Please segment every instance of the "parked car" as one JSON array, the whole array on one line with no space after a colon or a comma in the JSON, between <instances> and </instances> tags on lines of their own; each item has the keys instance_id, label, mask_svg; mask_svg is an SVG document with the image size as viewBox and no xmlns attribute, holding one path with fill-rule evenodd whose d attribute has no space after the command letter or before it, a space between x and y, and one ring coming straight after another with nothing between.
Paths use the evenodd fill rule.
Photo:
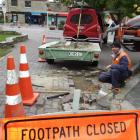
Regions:
<instances>
[{"instance_id":1,"label":"parked car","mask_svg":"<svg viewBox=\"0 0 140 140\"><path fill-rule=\"evenodd\" d=\"M64 30L63 35L67 40L76 40L78 37L78 40L90 41L95 42L100 42L101 40L101 30L100 25L98 21L98 17L95 9L89 8L72 8L69 12L68 16L67 17L66 22L64 26ZM78 31L79 19L81 13L81 19L79 29L79 33L77 36Z\"/></svg>"}]
</instances>

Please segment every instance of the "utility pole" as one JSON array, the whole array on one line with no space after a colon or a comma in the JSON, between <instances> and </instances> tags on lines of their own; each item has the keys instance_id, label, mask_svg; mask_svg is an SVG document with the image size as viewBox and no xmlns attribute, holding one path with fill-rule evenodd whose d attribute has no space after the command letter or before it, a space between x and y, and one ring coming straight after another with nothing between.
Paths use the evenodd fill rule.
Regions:
<instances>
[{"instance_id":1,"label":"utility pole","mask_svg":"<svg viewBox=\"0 0 140 140\"><path fill-rule=\"evenodd\" d=\"M6 4L4 0L2 3L2 10L4 18L4 25L6 22Z\"/></svg>"}]
</instances>

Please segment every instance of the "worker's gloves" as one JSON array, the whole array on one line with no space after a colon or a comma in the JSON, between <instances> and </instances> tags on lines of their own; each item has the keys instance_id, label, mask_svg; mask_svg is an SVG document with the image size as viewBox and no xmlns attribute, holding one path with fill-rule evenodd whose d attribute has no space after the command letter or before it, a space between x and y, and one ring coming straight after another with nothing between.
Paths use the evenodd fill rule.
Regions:
<instances>
[{"instance_id":1,"label":"worker's gloves","mask_svg":"<svg viewBox=\"0 0 140 140\"><path fill-rule=\"evenodd\" d=\"M105 69L108 70L111 68L111 65L108 65L108 67L107 65Z\"/></svg>"}]
</instances>

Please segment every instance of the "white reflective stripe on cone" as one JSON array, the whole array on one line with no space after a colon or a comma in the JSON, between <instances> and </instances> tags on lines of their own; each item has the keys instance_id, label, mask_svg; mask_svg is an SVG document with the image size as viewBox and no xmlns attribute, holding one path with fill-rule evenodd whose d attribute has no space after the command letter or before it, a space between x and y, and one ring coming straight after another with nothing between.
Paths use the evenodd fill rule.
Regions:
<instances>
[{"instance_id":1,"label":"white reflective stripe on cone","mask_svg":"<svg viewBox=\"0 0 140 140\"><path fill-rule=\"evenodd\" d=\"M20 79L21 78L25 78L29 77L29 71L20 71L19 74Z\"/></svg>"},{"instance_id":2,"label":"white reflective stripe on cone","mask_svg":"<svg viewBox=\"0 0 140 140\"><path fill-rule=\"evenodd\" d=\"M27 61L26 54L21 54L20 57L20 63L23 64L27 64Z\"/></svg>"},{"instance_id":3,"label":"white reflective stripe on cone","mask_svg":"<svg viewBox=\"0 0 140 140\"><path fill-rule=\"evenodd\" d=\"M14 84L18 83L18 80L16 75L15 70L7 70L7 84Z\"/></svg>"},{"instance_id":4,"label":"white reflective stripe on cone","mask_svg":"<svg viewBox=\"0 0 140 140\"><path fill-rule=\"evenodd\" d=\"M11 105L16 105L22 102L22 99L20 94L17 94L19 95L9 96L7 94L6 99L6 104Z\"/></svg>"}]
</instances>

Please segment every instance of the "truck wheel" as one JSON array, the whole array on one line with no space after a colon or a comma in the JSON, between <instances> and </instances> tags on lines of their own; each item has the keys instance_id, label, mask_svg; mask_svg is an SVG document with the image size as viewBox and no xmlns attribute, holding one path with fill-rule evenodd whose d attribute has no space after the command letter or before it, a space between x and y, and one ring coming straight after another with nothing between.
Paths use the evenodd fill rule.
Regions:
<instances>
[{"instance_id":1,"label":"truck wheel","mask_svg":"<svg viewBox=\"0 0 140 140\"><path fill-rule=\"evenodd\" d=\"M92 64L92 66L98 66L98 61L93 61Z\"/></svg>"},{"instance_id":2,"label":"truck wheel","mask_svg":"<svg viewBox=\"0 0 140 140\"><path fill-rule=\"evenodd\" d=\"M138 52L140 52L140 41L134 41L134 50Z\"/></svg>"},{"instance_id":3,"label":"truck wheel","mask_svg":"<svg viewBox=\"0 0 140 140\"><path fill-rule=\"evenodd\" d=\"M49 64L53 64L54 63L54 59L46 59L47 63Z\"/></svg>"}]
</instances>

